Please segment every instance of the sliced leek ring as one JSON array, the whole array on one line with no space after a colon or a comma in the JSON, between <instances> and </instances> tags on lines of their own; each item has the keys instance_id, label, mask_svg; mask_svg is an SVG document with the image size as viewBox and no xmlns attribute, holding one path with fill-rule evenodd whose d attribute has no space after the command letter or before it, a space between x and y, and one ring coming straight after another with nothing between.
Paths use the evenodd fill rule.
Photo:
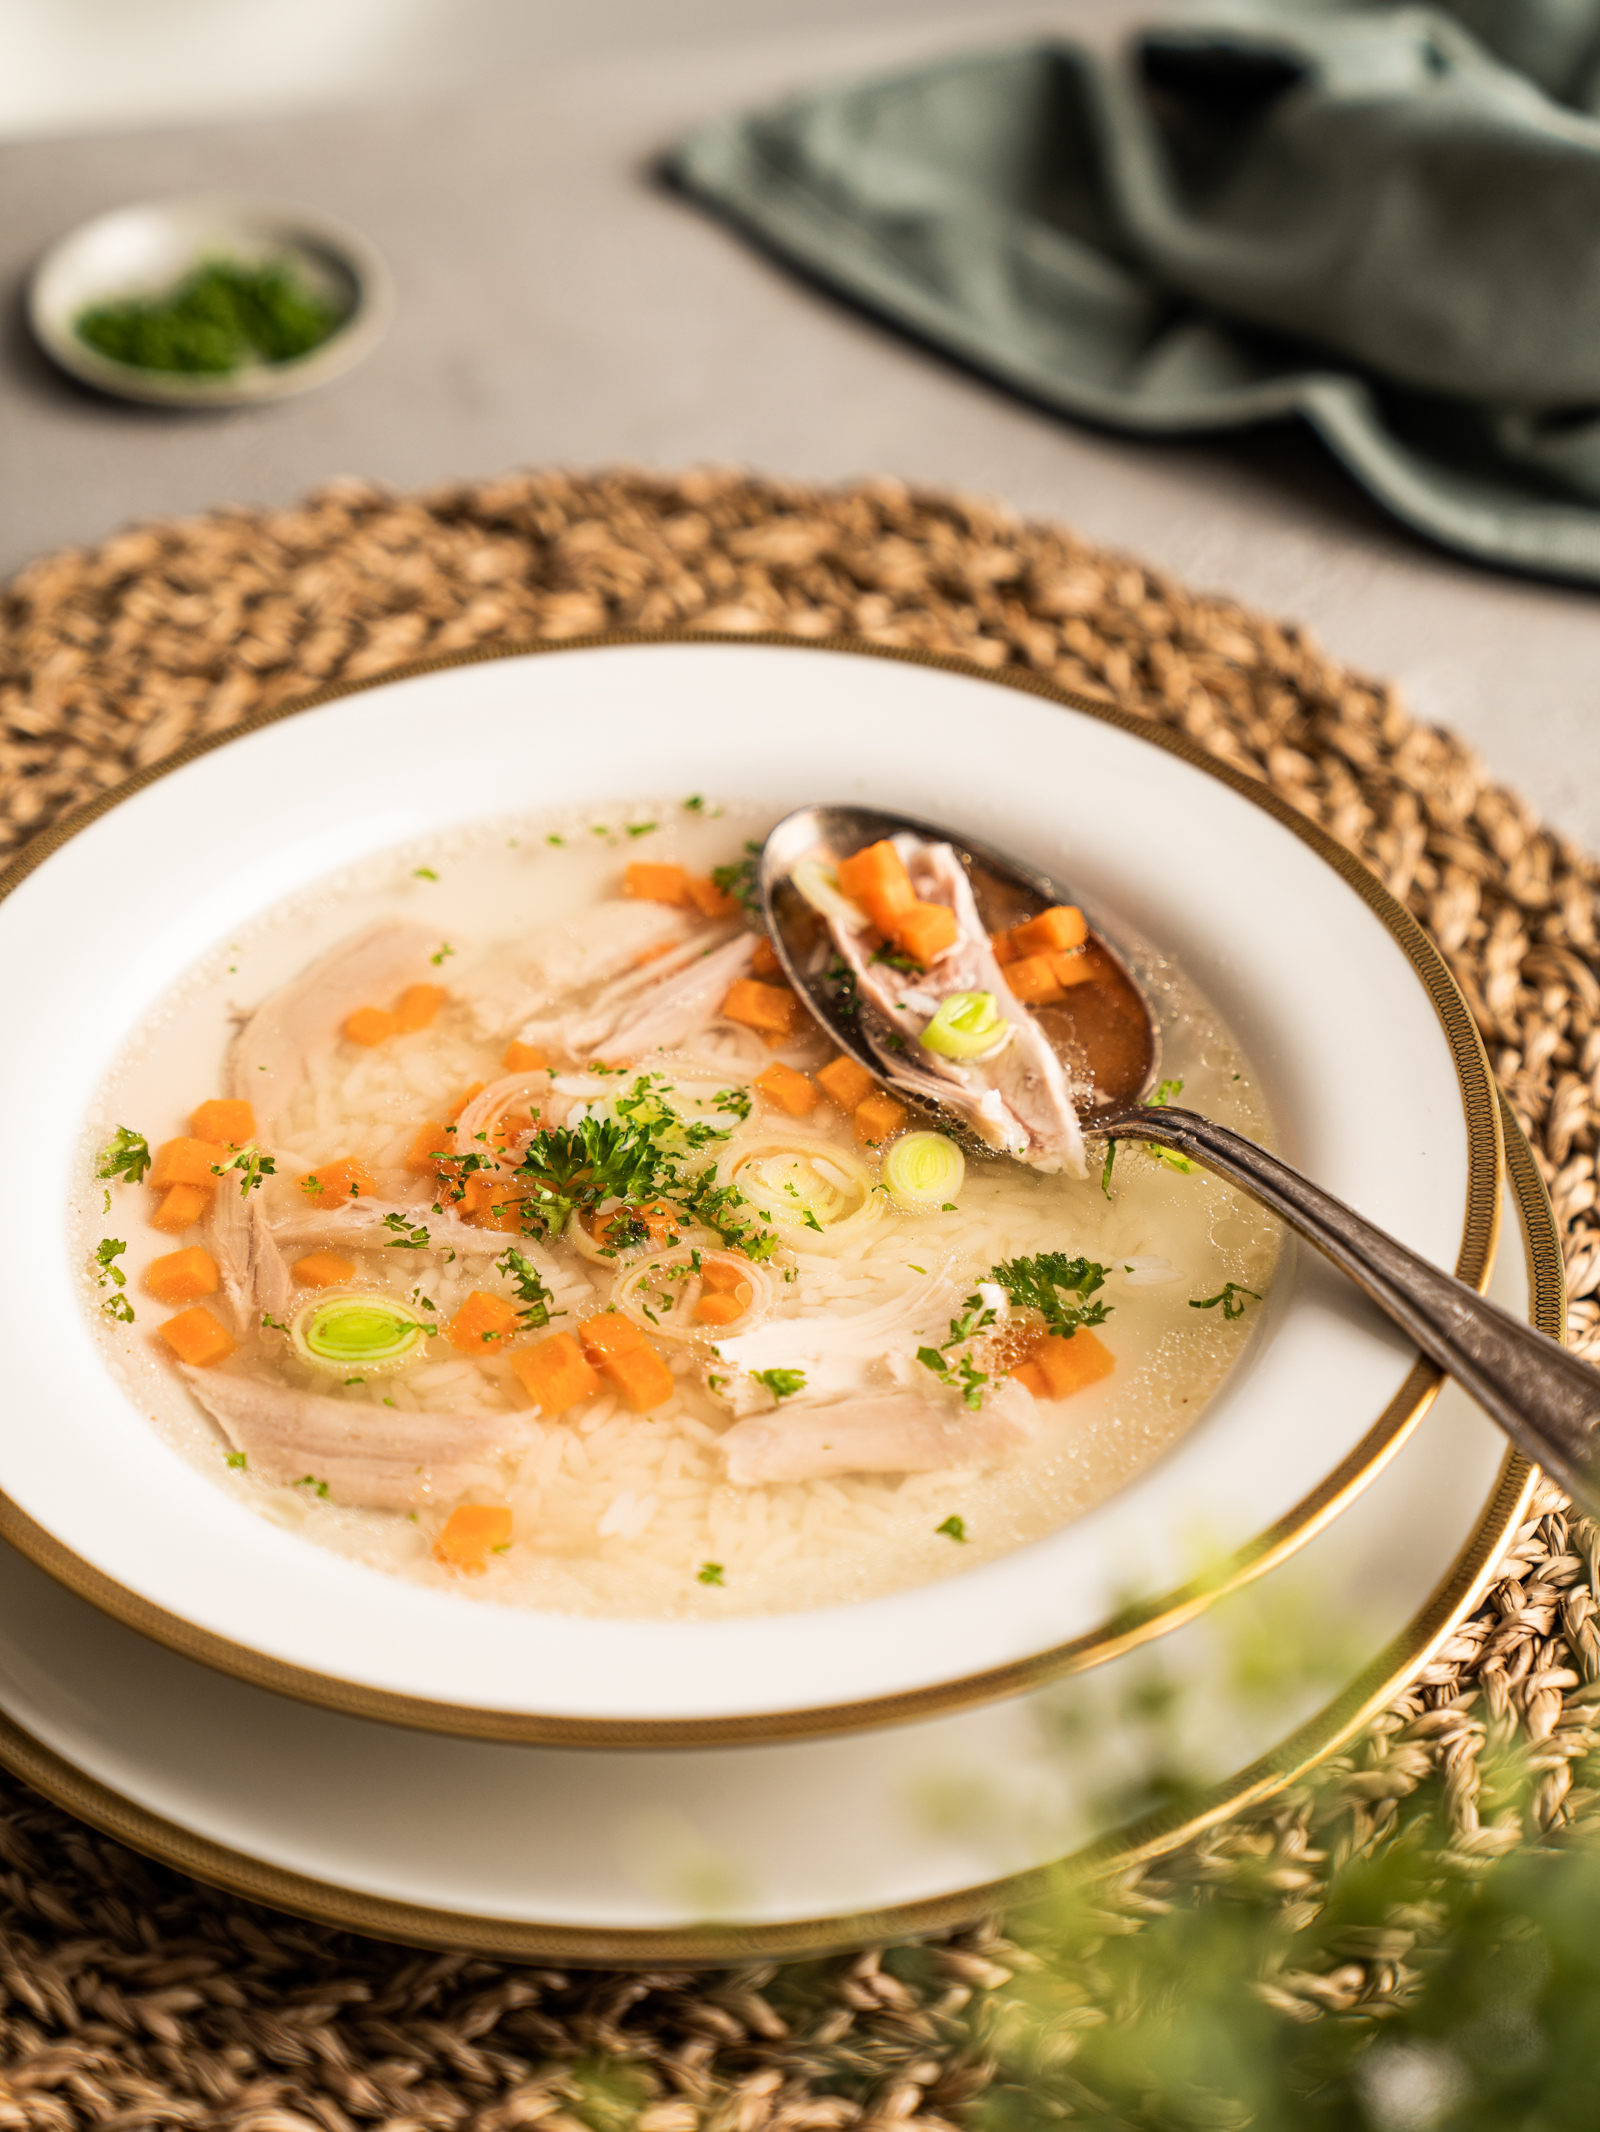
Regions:
<instances>
[{"instance_id":1,"label":"sliced leek ring","mask_svg":"<svg viewBox=\"0 0 1600 2132\"><path fill-rule=\"evenodd\" d=\"M891 1144L884 1155L882 1179L897 1207L912 1214L938 1212L958 1199L965 1177L965 1158L959 1146L945 1134L927 1131L915 1131L898 1136Z\"/></svg>"},{"instance_id":2,"label":"sliced leek ring","mask_svg":"<svg viewBox=\"0 0 1600 2132\"><path fill-rule=\"evenodd\" d=\"M955 1060L976 1059L999 1051L1011 1035L1011 1024L1001 1013L994 993L986 991L964 991L948 994L917 1039L922 1048Z\"/></svg>"},{"instance_id":3,"label":"sliced leek ring","mask_svg":"<svg viewBox=\"0 0 1600 2132\"><path fill-rule=\"evenodd\" d=\"M851 1240L881 1217L885 1197L868 1165L833 1140L799 1132L760 1134L727 1149L718 1164L718 1182L732 1185L795 1249L832 1250Z\"/></svg>"},{"instance_id":4,"label":"sliced leek ring","mask_svg":"<svg viewBox=\"0 0 1600 2132\"><path fill-rule=\"evenodd\" d=\"M769 1314L778 1289L770 1269L728 1249L683 1245L634 1264L620 1274L611 1294L608 1308L620 1312L653 1336L683 1341L698 1339L713 1340L752 1330ZM707 1288L695 1264L697 1256L702 1268L715 1264L730 1266L751 1295L741 1315L713 1325L697 1319L694 1312Z\"/></svg>"},{"instance_id":5,"label":"sliced leek ring","mask_svg":"<svg viewBox=\"0 0 1600 2132\"><path fill-rule=\"evenodd\" d=\"M297 1311L290 1325L291 1340L299 1356L314 1367L331 1373L376 1375L402 1368L421 1357L429 1329L421 1312L380 1292L348 1291L320 1294Z\"/></svg>"}]
</instances>

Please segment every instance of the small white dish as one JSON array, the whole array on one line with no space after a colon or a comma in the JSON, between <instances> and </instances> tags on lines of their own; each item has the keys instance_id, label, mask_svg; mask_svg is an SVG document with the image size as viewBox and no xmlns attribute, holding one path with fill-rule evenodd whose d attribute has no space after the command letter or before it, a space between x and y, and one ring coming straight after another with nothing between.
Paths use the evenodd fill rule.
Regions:
<instances>
[{"instance_id":1,"label":"small white dish","mask_svg":"<svg viewBox=\"0 0 1600 2132\"><path fill-rule=\"evenodd\" d=\"M1175 1626L1230 1584L1263 1572L1343 1511L1415 1427L1438 1381L1386 1320L1311 1253L1287 1254L1247 1354L1186 1437L1117 1495L1047 1539L940 1582L853 1605L713 1622L611 1620L535 1613L415 1586L308 1544L223 1494L151 1429L106 1367L88 1319L67 1216L91 1107L111 1062L195 959L277 903L380 851L494 815L713 788L782 808L822 794L890 805L991 838L1076 885L1190 970L1254 1060L1291 1159L1426 1255L1481 1282L1491 1260L1498 1212L1499 1122L1486 1062L1466 1005L1423 933L1351 856L1254 783L1127 713L1071 702L1032 678L868 649L690 638L547 647L453 660L264 715L224 741L197 741L52 832L0 880L0 974L8 997L29 1002L0 1055L0 1166L30 1181L30 1218L0 1234L0 1339L12 1377L0 1441L0 1534L85 1597L177 1649L260 1685L419 1728L559 1744L678 1746L780 1739L917 1716L1019 1691ZM225 976L188 990L143 1048L133 1082L152 1141L182 1130L182 1110L216 1080L235 995L248 1003L351 927L350 910L333 897ZM1195 1532L1224 1572L1193 1586ZM1120 1607L1133 1579L1149 1598Z\"/></svg>"},{"instance_id":2,"label":"small white dish","mask_svg":"<svg viewBox=\"0 0 1600 2132\"><path fill-rule=\"evenodd\" d=\"M722 1963L809 1954L958 1925L1049 1891L1057 1862L1090 1846L1096 1871L1160 1853L1295 1778L1389 1704L1479 1602L1526 1511L1534 1477L1453 1384L1370 1488L1292 1558L1161 1640L1022 1697L854 1737L672 1752L568 1750L411 1734L273 1696L179 1656L110 1619L0 1545L0 1761L56 1802L140 1850L238 1894L366 1934L523 1960ZM1508 1126L1510 1243L1489 1292L1552 1333L1564 1318L1560 1247L1530 1151ZM1179 1768L1198 1789L1182 1806L1125 1821L1145 1779ZM1149 1722L1155 1681L1179 1690L1170 1723ZM1258 1655L1269 1646L1294 1661L1262 1673Z\"/></svg>"},{"instance_id":3,"label":"small white dish","mask_svg":"<svg viewBox=\"0 0 1600 2132\"><path fill-rule=\"evenodd\" d=\"M146 403L196 408L270 401L307 391L341 376L372 351L386 329L393 306L391 277L381 257L362 236L323 213L277 202L226 195L192 194L139 203L110 211L79 226L54 244L33 270L27 293L28 321L41 346L64 370L102 391ZM220 374L159 371L117 361L82 340L76 321L91 306L130 297L148 298L164 294L195 268L215 258L251 265L285 262L311 290L339 307L343 319L329 337L302 357L277 363L254 362Z\"/></svg>"}]
</instances>

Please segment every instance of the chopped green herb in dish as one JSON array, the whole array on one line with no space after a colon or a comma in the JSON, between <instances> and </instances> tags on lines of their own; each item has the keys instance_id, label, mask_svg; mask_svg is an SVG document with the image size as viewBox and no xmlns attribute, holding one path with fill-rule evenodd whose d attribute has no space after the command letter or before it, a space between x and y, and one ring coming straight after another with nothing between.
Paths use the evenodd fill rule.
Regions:
<instances>
[{"instance_id":1,"label":"chopped green herb in dish","mask_svg":"<svg viewBox=\"0 0 1600 2132\"><path fill-rule=\"evenodd\" d=\"M173 373L223 375L254 363L278 364L302 358L326 341L343 322L344 312L308 287L287 263L245 264L219 258L198 268L161 296L126 298L89 307L74 320L77 337L100 354L135 368Z\"/></svg>"}]
</instances>

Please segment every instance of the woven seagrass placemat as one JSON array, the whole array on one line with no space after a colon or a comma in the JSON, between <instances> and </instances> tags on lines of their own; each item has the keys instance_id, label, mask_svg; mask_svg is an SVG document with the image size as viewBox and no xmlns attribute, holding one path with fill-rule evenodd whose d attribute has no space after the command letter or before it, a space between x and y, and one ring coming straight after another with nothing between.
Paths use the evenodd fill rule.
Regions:
<instances>
[{"instance_id":1,"label":"woven seagrass placemat","mask_svg":"<svg viewBox=\"0 0 1600 2132\"><path fill-rule=\"evenodd\" d=\"M1182 728L1215 754L1265 780L1359 853L1431 931L1456 972L1549 1183L1568 1255L1573 1343L1600 1355L1600 1223L1593 1212L1600 1101L1599 869L1536 820L1456 739L1413 722L1391 689L1342 669L1299 632L986 503L913 492L889 480L829 492L713 472L667 477L625 472L595 477L535 473L409 497L343 482L286 511L237 510L124 532L97 549L45 556L10 584L0 614L0 862L71 807L181 744L314 686L481 643L639 627L842 634L1022 666ZM0 1777L0 2129L175 2125L271 2132L639 2125L641 2132L935 2126L981 2090L987 2076L973 2008L1024 1959L994 1926L934 1947L914 1966L861 1958L712 1975L561 1972L390 1947L257 1909L141 1860ZM1109 1888L1105 1912L1126 1929L1172 1900L1245 1872L1301 1906L1331 1865L1381 1847L1403 1801L1426 1781L1441 1785L1444 1847L1462 1868L1596 1818L1582 1766L1600 1738L1600 1532L1545 1489L1484 1606L1394 1707L1322 1776ZM1273 1987L1287 2017L1394 2006L1406 1995L1417 1920L1409 1914L1318 1971L1284 1973ZM1518 1745L1533 1782L1510 1790L1494 1774Z\"/></svg>"}]
</instances>

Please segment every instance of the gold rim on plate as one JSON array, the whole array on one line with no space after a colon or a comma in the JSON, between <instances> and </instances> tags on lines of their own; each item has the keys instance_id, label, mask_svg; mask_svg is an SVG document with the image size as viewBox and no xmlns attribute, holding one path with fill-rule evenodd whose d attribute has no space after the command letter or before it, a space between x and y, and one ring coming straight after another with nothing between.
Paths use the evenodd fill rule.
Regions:
<instances>
[{"instance_id":1,"label":"gold rim on plate","mask_svg":"<svg viewBox=\"0 0 1600 2132\"><path fill-rule=\"evenodd\" d=\"M1435 1398L1444 1373L1420 1357L1369 1430L1316 1488L1213 1572L1130 1607L1093 1630L1040 1653L929 1687L840 1704L723 1718L607 1720L460 1706L366 1686L278 1660L198 1626L141 1597L72 1551L0 1491L0 1536L37 1567L114 1619L179 1653L253 1685L344 1714L452 1736L547 1746L651 1749L768 1743L919 1720L975 1703L1026 1692L1065 1674L1107 1661L1191 1619L1211 1603L1275 1566L1324 1527L1397 1452ZM85 827L168 773L254 732L338 700L422 675L499 660L653 644L768 646L788 651L843 654L932 668L1034 696L1109 725L1182 760L1258 807L1314 851L1365 902L1403 951L1438 1016L1457 1074L1468 1144L1466 1210L1454 1272L1481 1292L1490 1278L1497 1240L1504 1141L1490 1065L1472 1015L1444 959L1416 919L1354 854L1259 781L1208 754L1190 737L1023 671L997 672L956 656L838 638L669 630L609 632L555 641L487 645L403 664L377 676L333 683L250 715L223 732L197 737L67 815L29 844L0 874L0 901Z\"/></svg>"},{"instance_id":2,"label":"gold rim on plate","mask_svg":"<svg viewBox=\"0 0 1600 2132\"><path fill-rule=\"evenodd\" d=\"M1153 1859L1291 1784L1348 1741L1397 1696L1481 1600L1529 1505L1539 1471L1510 1450L1479 1523L1428 1601L1405 1630L1330 1703L1268 1753L1190 1803L1140 1818L1055 1863L911 1903L784 1923L629 1929L559 1925L454 1912L367 1894L280 1868L192 1833L84 1773L0 1711L0 1763L50 1800L138 1851L240 1897L272 1905L328 1926L420 1946L502 1958L600 1965L678 1963L720 1965L761 1958L816 1956L877 1942L959 1929L986 1915L1028 1905L1072 1882ZM1502 1098L1509 1188L1519 1208L1527 1263L1530 1322L1556 1339L1565 1337L1565 1271L1550 1199L1528 1144Z\"/></svg>"}]
</instances>

